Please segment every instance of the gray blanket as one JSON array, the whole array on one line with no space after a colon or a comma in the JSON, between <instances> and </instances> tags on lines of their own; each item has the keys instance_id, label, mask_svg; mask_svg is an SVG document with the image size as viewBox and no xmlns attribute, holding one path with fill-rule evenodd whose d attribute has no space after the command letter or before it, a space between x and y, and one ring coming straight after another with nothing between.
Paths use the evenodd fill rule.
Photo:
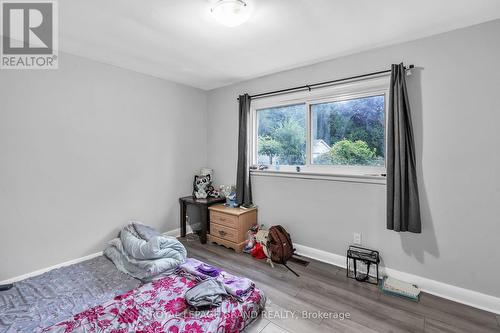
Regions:
<instances>
[{"instance_id":1,"label":"gray blanket","mask_svg":"<svg viewBox=\"0 0 500 333\"><path fill-rule=\"evenodd\" d=\"M141 238L147 241L148 241L154 237L161 236L161 233L160 233L155 229L147 225L143 224L139 222L132 222L132 224L136 232L139 236Z\"/></svg>"},{"instance_id":2,"label":"gray blanket","mask_svg":"<svg viewBox=\"0 0 500 333\"><path fill-rule=\"evenodd\" d=\"M148 281L160 275L165 275L173 273L177 267L185 261L187 253L183 245L175 238L156 234L152 228L135 223L131 223L122 229L119 238L111 240L104 251L104 255L113 261L113 262L119 270L143 281Z\"/></svg>"},{"instance_id":3,"label":"gray blanket","mask_svg":"<svg viewBox=\"0 0 500 333\"><path fill-rule=\"evenodd\" d=\"M186 291L185 295L185 299L187 303L197 309L207 308L212 307L219 307L222 303L224 296L229 296L226 291L223 282L210 278L202 281L193 287Z\"/></svg>"}]
</instances>

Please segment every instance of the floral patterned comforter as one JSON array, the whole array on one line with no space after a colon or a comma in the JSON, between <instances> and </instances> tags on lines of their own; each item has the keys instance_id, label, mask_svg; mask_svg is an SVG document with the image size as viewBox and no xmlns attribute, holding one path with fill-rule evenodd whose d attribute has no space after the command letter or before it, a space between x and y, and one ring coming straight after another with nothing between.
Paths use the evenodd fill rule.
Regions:
<instances>
[{"instance_id":1,"label":"floral patterned comforter","mask_svg":"<svg viewBox=\"0 0 500 333\"><path fill-rule=\"evenodd\" d=\"M238 333L259 315L265 304L265 295L255 287L240 302L234 298L226 298L220 307L204 311L196 311L189 308L184 298L184 293L198 282L195 276L184 272L179 271L175 274L162 278L141 286L115 298L107 303L89 309L74 316L70 319L44 329L43 332L61 333L80 332L94 332L127 333L131 332L144 333Z\"/></svg>"}]
</instances>

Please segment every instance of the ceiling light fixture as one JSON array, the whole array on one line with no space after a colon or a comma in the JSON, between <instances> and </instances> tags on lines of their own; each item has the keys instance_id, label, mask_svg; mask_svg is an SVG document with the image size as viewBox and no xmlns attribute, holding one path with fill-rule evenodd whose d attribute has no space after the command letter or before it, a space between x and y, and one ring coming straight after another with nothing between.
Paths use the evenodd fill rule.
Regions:
<instances>
[{"instance_id":1,"label":"ceiling light fixture","mask_svg":"<svg viewBox=\"0 0 500 333\"><path fill-rule=\"evenodd\" d=\"M242 0L218 0L211 9L211 13L218 22L226 26L230 27L234 27L239 25L243 23L249 19L251 13L251 9L248 3Z\"/></svg>"}]
</instances>

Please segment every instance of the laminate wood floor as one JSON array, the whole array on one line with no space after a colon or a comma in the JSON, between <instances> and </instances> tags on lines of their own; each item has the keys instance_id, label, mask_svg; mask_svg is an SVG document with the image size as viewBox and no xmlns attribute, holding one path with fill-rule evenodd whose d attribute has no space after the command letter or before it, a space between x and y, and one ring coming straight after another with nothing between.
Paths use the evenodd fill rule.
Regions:
<instances>
[{"instance_id":1,"label":"laminate wood floor","mask_svg":"<svg viewBox=\"0 0 500 333\"><path fill-rule=\"evenodd\" d=\"M245 254L238 254L219 245L209 244L202 245L197 241L191 241L181 238L188 251L188 255L223 268L232 274L249 277L264 291L268 299L264 314L244 331L249 332L273 333L294 332L300 333L307 332L452 332L467 333L500 332L500 317L494 314L457 303L428 294L423 293L419 303L382 294L377 287L346 278L344 269L313 260L305 267L290 262L290 266L299 273L301 277L296 277L284 267L277 265L273 268L264 261L258 261ZM349 319L335 317L335 313L351 315ZM328 313L330 317L319 317L319 313L323 314Z\"/></svg>"}]
</instances>

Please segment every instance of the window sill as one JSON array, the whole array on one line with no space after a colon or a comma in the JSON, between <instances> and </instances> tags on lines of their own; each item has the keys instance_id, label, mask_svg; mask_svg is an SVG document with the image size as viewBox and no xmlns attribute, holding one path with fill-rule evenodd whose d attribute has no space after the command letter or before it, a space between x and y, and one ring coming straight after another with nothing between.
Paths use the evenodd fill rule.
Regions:
<instances>
[{"instance_id":1,"label":"window sill","mask_svg":"<svg viewBox=\"0 0 500 333\"><path fill-rule=\"evenodd\" d=\"M302 171L298 172L294 171L274 170L251 170L250 173L252 176L267 177L275 177L294 178L303 179L320 180L344 182L359 183L375 184L382 185L386 185L386 177L381 175L359 174L350 174L330 173L326 173L306 171Z\"/></svg>"}]
</instances>

